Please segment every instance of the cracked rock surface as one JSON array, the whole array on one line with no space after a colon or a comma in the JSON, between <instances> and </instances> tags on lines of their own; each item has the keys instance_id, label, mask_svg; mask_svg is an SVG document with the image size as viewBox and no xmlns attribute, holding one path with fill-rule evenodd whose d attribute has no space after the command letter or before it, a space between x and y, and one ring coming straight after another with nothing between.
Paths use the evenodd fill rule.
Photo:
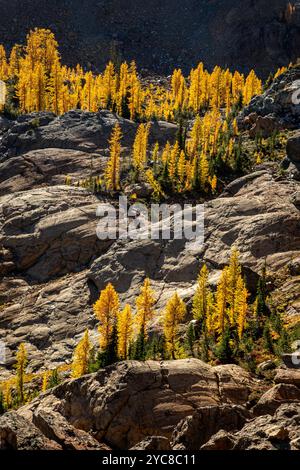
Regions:
<instances>
[{"instance_id":1,"label":"cracked rock surface","mask_svg":"<svg viewBox=\"0 0 300 470\"><path fill-rule=\"evenodd\" d=\"M237 180L229 186L222 196L205 204L205 245L193 248L186 240L164 241L147 240L137 241L100 241L96 235L96 209L101 199L80 188L65 186L40 187L0 197L0 267L3 278L0 284L0 334L6 338L8 365L12 365L12 356L17 344L24 341L29 349L34 370L38 370L44 363L47 367L56 366L70 360L74 346L88 325L93 340L97 341L97 331L92 306L101 291L109 281L114 284L123 302L133 302L145 277L149 275L157 297L157 311L161 310L175 289L188 302L194 293L197 276L202 263L206 262L210 270L210 283L215 286L221 270L227 262L233 242L239 248L243 272L247 279L248 287L253 293L266 256L269 274L274 276L275 281L271 288L271 295L275 306L286 302L286 314L292 317L300 314L300 273L297 267L300 256L300 216L299 207L295 202L295 195L299 189L299 182L276 179L272 172L261 171ZM0 375L9 373L2 369Z\"/></svg>"},{"instance_id":2,"label":"cracked rock surface","mask_svg":"<svg viewBox=\"0 0 300 470\"><path fill-rule=\"evenodd\" d=\"M246 404L250 395L253 390L264 390L264 385L238 366L226 366L212 367L197 359L183 360L159 362L150 361L145 363L132 361L120 363L80 379L66 382L36 399L30 404L18 410L18 414L40 430L46 437L66 446L69 445L67 435L70 431L70 427L74 428L74 435L79 439L80 435L75 429L90 432L94 438L112 448L126 449L131 448L150 436L159 436L171 439L174 428L185 418L206 407L213 413L218 409L221 416L228 414L226 410L233 410L231 422L233 427L235 422L243 424L250 414L240 406ZM0 417L0 433L3 419ZM9 417L9 412L5 419Z\"/></svg>"},{"instance_id":3,"label":"cracked rock surface","mask_svg":"<svg viewBox=\"0 0 300 470\"><path fill-rule=\"evenodd\" d=\"M0 417L0 448L29 449L31 444L36 449L55 449L98 450L117 449L202 450L299 450L300 414L299 387L288 385L284 381L267 393L265 382L256 378L237 365L210 366L197 359L184 360L140 363L135 361L122 362L76 380L69 380L41 395L28 405ZM251 398L254 394L260 397L259 406L252 407Z\"/></svg>"}]
</instances>

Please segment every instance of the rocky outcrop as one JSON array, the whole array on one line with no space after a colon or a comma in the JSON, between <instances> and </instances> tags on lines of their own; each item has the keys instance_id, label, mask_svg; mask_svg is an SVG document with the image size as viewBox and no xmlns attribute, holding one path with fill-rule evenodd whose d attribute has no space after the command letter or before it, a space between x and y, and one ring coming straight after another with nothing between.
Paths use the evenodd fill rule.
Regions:
<instances>
[{"instance_id":1,"label":"rocky outcrop","mask_svg":"<svg viewBox=\"0 0 300 470\"><path fill-rule=\"evenodd\" d=\"M110 280L124 296L124 300L130 300L137 292L141 282L145 275L151 278L158 294L159 301L158 306L162 305L175 286L183 297L190 298L199 267L199 263L206 262L212 272L211 282L216 282L219 270L225 266L229 258L232 245L236 245L241 254L241 260L250 290L255 290L261 269L266 258L269 271L276 273L278 269L282 269L299 255L300 240L298 229L300 218L299 209L294 205L293 197L298 187L298 182L276 181L270 173L263 171L246 177L233 183L221 197L206 204L205 213L205 242L203 246L192 246L184 240L165 242L151 240L126 242L119 241L112 245L110 249L93 263L88 274L89 279L100 291ZM294 283L300 283L297 276ZM290 285L288 291L293 289Z\"/></svg>"},{"instance_id":2,"label":"rocky outcrop","mask_svg":"<svg viewBox=\"0 0 300 470\"><path fill-rule=\"evenodd\" d=\"M295 180L300 181L300 135L299 131L295 131L292 136L288 139L287 146L287 157L283 160L281 165L283 169L290 178ZM296 204L297 206L297 198L295 194Z\"/></svg>"},{"instance_id":3,"label":"rocky outcrop","mask_svg":"<svg viewBox=\"0 0 300 470\"><path fill-rule=\"evenodd\" d=\"M10 412L0 418L0 449L5 450L61 450L61 446L57 443L46 438L38 428L37 428L30 422L16 412Z\"/></svg>"},{"instance_id":4,"label":"rocky outcrop","mask_svg":"<svg viewBox=\"0 0 300 470\"><path fill-rule=\"evenodd\" d=\"M290 385L293 385L299 388L300 388L300 370L299 368L295 369L290 369L280 368L280 370L279 368L275 377L275 382L278 383Z\"/></svg>"},{"instance_id":5,"label":"rocky outcrop","mask_svg":"<svg viewBox=\"0 0 300 470\"><path fill-rule=\"evenodd\" d=\"M0 418L0 448L9 449L116 450L124 449L139 450L171 450L184 451L211 450L299 450L299 415L300 411L299 388L289 385L276 386L263 394L267 385L236 365L213 367L196 359L184 360L140 363L135 361L122 362L76 380L68 380L55 388L48 391L17 411L8 412ZM249 398L253 393L263 395L253 410Z\"/></svg>"},{"instance_id":6,"label":"rocky outcrop","mask_svg":"<svg viewBox=\"0 0 300 470\"><path fill-rule=\"evenodd\" d=\"M259 136L265 138L269 137L280 130L280 126L276 119L273 115L265 116L260 116L255 112L246 117L244 121L244 125L249 128L249 136L253 139Z\"/></svg>"},{"instance_id":7,"label":"rocky outcrop","mask_svg":"<svg viewBox=\"0 0 300 470\"><path fill-rule=\"evenodd\" d=\"M300 67L297 66L280 75L262 95L255 96L250 103L242 112L240 120L243 126L249 129L252 136L253 137L259 133L266 137L270 136L275 130L284 129L295 129L299 127L300 116L299 93Z\"/></svg>"},{"instance_id":8,"label":"rocky outcrop","mask_svg":"<svg viewBox=\"0 0 300 470\"><path fill-rule=\"evenodd\" d=\"M159 436L152 436L145 439L130 449L132 451L144 451L148 450L155 451L168 451L172 450L170 444L169 439Z\"/></svg>"},{"instance_id":9,"label":"rocky outcrop","mask_svg":"<svg viewBox=\"0 0 300 470\"><path fill-rule=\"evenodd\" d=\"M254 414L258 416L265 414L269 414L273 415L278 408L284 403L293 403L300 402L300 389L293 385L282 383L280 383L269 390L259 399L258 403L254 406L253 410Z\"/></svg>"},{"instance_id":10,"label":"rocky outcrop","mask_svg":"<svg viewBox=\"0 0 300 470\"><path fill-rule=\"evenodd\" d=\"M283 266L296 256L299 250L300 242L298 235L298 229L300 214L292 199L294 194L299 187L298 183L277 180L267 171L263 174L258 174L250 183L246 177L243 185L234 197L222 197L208 203L206 214L206 242L204 248L204 260L217 265L222 263L223 256L228 258L230 245L235 244L241 252L241 261L243 265L247 266L257 272L260 268L263 259L267 259L268 269L275 271Z\"/></svg>"},{"instance_id":11,"label":"rocky outcrop","mask_svg":"<svg viewBox=\"0 0 300 470\"><path fill-rule=\"evenodd\" d=\"M222 431L213 436L211 440L201 447L201 450L253 450L257 451L268 450L300 450L300 444L299 435L300 427L299 420L300 404L282 404L273 416L268 415L259 417L249 422L238 432L234 434Z\"/></svg>"},{"instance_id":12,"label":"rocky outcrop","mask_svg":"<svg viewBox=\"0 0 300 470\"><path fill-rule=\"evenodd\" d=\"M122 130L122 144L124 149L132 147L138 124L129 120L120 117L106 110L102 110L97 113L88 112L77 110L73 110L57 118L51 113L33 113L19 117L2 137L0 151L4 155L0 158L2 162L9 157L14 157L34 150L47 149L54 149L75 150L87 153L96 153L101 156L108 156L108 143L113 128L118 122ZM149 138L149 142L153 144L157 141L161 144L174 140L177 129L176 125L165 122L152 122ZM86 162L86 167L90 168L90 162ZM52 165L55 169L55 160Z\"/></svg>"},{"instance_id":13,"label":"rocky outcrop","mask_svg":"<svg viewBox=\"0 0 300 470\"><path fill-rule=\"evenodd\" d=\"M115 449L125 449L139 447L149 448L146 439L151 437L151 447L166 447L167 441L160 438L170 439L175 427L183 420L199 411L198 417L203 415L203 426L207 426L207 431L202 432L209 437L214 430L211 417L218 417L219 423L230 429L242 426L249 414L236 404L246 404L251 391L264 389L262 384L236 365L234 369L220 366L216 368L195 359L158 362L151 361L145 363L133 362L123 362L80 379L66 382L17 411L21 416L41 431L46 438L53 440L64 448L79 448L84 440L86 446L94 447L94 440L88 440L82 433L92 431L93 438ZM9 413L0 418L0 428L11 417ZM220 378L224 372L227 378L224 384ZM225 402L228 406L222 407Z\"/></svg>"},{"instance_id":14,"label":"rocky outcrop","mask_svg":"<svg viewBox=\"0 0 300 470\"><path fill-rule=\"evenodd\" d=\"M300 132L298 131L296 132L295 132L294 136L289 138L287 145L287 155L288 157L293 163L300 164Z\"/></svg>"},{"instance_id":15,"label":"rocky outcrop","mask_svg":"<svg viewBox=\"0 0 300 470\"><path fill-rule=\"evenodd\" d=\"M32 278L41 282L45 281L54 276L80 270L106 249L112 241L101 241L97 238L96 231L97 220L96 218L97 198L80 188L61 186L57 186L12 194L1 198L0 214L1 268L1 275L13 272L25 272Z\"/></svg>"},{"instance_id":16,"label":"rocky outcrop","mask_svg":"<svg viewBox=\"0 0 300 470\"><path fill-rule=\"evenodd\" d=\"M224 406L213 406L200 408L191 416L180 422L174 431L172 438L172 448L175 450L194 450L198 449L220 430L224 430L228 431L241 429L250 417L250 413L240 406Z\"/></svg>"},{"instance_id":17,"label":"rocky outcrop","mask_svg":"<svg viewBox=\"0 0 300 470\"><path fill-rule=\"evenodd\" d=\"M86 282L86 271L81 273L67 276L47 283L43 285L35 285L20 278L2 280L0 284L0 301L2 305L0 317L0 337L5 338L6 348L6 363L7 369L1 369L1 377L5 377L10 374L11 367L15 360L15 352L20 342L25 342L30 356L30 366L33 371L39 371L45 367L51 369L70 361L75 347L86 328L89 328L91 337L97 343L96 319L91 307L89 286Z\"/></svg>"},{"instance_id":18,"label":"rocky outcrop","mask_svg":"<svg viewBox=\"0 0 300 470\"><path fill-rule=\"evenodd\" d=\"M102 174L107 160L106 158L102 158L97 154L84 152L68 149L50 149L34 150L19 156L9 158L0 164L0 196L13 193L30 190L36 187L46 186L65 185L68 176L70 182L75 186L81 181L87 180L91 177Z\"/></svg>"},{"instance_id":19,"label":"rocky outcrop","mask_svg":"<svg viewBox=\"0 0 300 470\"><path fill-rule=\"evenodd\" d=\"M39 409L33 415L33 424L47 437L60 445L63 450L74 450L78 451L87 450L89 451L94 450L111 450L108 446L101 444L89 434L87 432L77 429L70 425L66 419L59 413L48 409Z\"/></svg>"},{"instance_id":20,"label":"rocky outcrop","mask_svg":"<svg viewBox=\"0 0 300 470\"><path fill-rule=\"evenodd\" d=\"M97 441L89 434L81 430L75 429L64 419L62 415L49 409L43 409L36 412L33 417L33 420L28 420L20 414L13 412L8 413L0 418L0 450L20 450L24 451L41 450L73 450L80 451L84 450L88 451L95 450L111 450L106 444L101 444Z\"/></svg>"},{"instance_id":21,"label":"rocky outcrop","mask_svg":"<svg viewBox=\"0 0 300 470\"><path fill-rule=\"evenodd\" d=\"M7 339L7 364L11 366L13 352L21 341L25 341L30 351L31 363L36 371L46 358L46 367L69 361L76 342L85 329L89 327L91 336L97 340L92 304L99 295L99 291L110 281L114 284L123 301L133 302L146 275L150 277L157 296L157 310L162 309L174 290L189 302L194 292L196 279L202 263L206 262L211 272L210 283L214 285L218 280L220 271L228 261L232 245L236 245L240 251L244 274L247 278L249 289L254 293L260 272L266 257L269 275L280 273L280 283L271 286L274 304L280 305L284 302L287 306L287 316L300 314L299 290L300 278L297 268L300 244L299 227L300 215L296 196L300 185L295 181L279 180L265 169L237 180L230 185L221 197L206 204L205 215L205 245L191 246L186 240L164 241L147 240L137 241L99 241L96 236L97 219L95 213L99 200L84 189L64 186L56 186L25 191L1 198L0 218L1 222L1 266L3 278L0 288L1 313L0 320L0 331Z\"/></svg>"}]
</instances>

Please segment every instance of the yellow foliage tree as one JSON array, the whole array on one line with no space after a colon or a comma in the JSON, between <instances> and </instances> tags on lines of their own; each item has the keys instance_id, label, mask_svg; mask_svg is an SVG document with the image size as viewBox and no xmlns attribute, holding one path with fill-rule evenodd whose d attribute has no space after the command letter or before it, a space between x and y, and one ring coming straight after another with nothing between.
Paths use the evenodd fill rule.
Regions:
<instances>
[{"instance_id":1,"label":"yellow foliage tree","mask_svg":"<svg viewBox=\"0 0 300 470\"><path fill-rule=\"evenodd\" d=\"M45 69L47 73L50 73L52 65L55 61L59 59L58 44L53 33L48 29L40 28L36 28L27 35L26 53L30 63L31 63L32 71L38 63L41 63Z\"/></svg>"},{"instance_id":2,"label":"yellow foliage tree","mask_svg":"<svg viewBox=\"0 0 300 470\"><path fill-rule=\"evenodd\" d=\"M131 308L129 304L126 304L122 312L119 313L118 318L117 324L118 334L118 354L120 358L126 360L128 357L128 350L133 337L133 317Z\"/></svg>"},{"instance_id":3,"label":"yellow foliage tree","mask_svg":"<svg viewBox=\"0 0 300 470\"><path fill-rule=\"evenodd\" d=\"M205 190L207 189L207 185L209 181L209 163L206 155L203 151L200 157L199 173L200 171L199 179L202 190L206 191Z\"/></svg>"},{"instance_id":4,"label":"yellow foliage tree","mask_svg":"<svg viewBox=\"0 0 300 470\"><path fill-rule=\"evenodd\" d=\"M179 179L179 183L180 189L181 191L184 187L184 184L186 176L186 159L185 152L182 150L180 153L180 155L177 164L177 174Z\"/></svg>"},{"instance_id":5,"label":"yellow foliage tree","mask_svg":"<svg viewBox=\"0 0 300 470\"><path fill-rule=\"evenodd\" d=\"M133 165L135 169L139 172L143 171L147 163L147 154L148 140L150 128L150 124L141 124L138 128L133 146Z\"/></svg>"},{"instance_id":6,"label":"yellow foliage tree","mask_svg":"<svg viewBox=\"0 0 300 470\"><path fill-rule=\"evenodd\" d=\"M186 86L185 79L180 69L178 69L174 70L171 80L172 96L174 110L181 110L181 113L184 109L184 106L186 94Z\"/></svg>"},{"instance_id":7,"label":"yellow foliage tree","mask_svg":"<svg viewBox=\"0 0 300 470\"><path fill-rule=\"evenodd\" d=\"M28 360L27 351L24 343L21 343L18 349L16 356L16 369L17 373L16 382L19 402L22 403L24 402L24 382L26 370L26 367L28 363Z\"/></svg>"},{"instance_id":8,"label":"yellow foliage tree","mask_svg":"<svg viewBox=\"0 0 300 470\"><path fill-rule=\"evenodd\" d=\"M42 385L41 389L42 393L46 392L48 388L49 375L50 375L48 371L45 371L43 374L42 381Z\"/></svg>"},{"instance_id":9,"label":"yellow foliage tree","mask_svg":"<svg viewBox=\"0 0 300 470\"><path fill-rule=\"evenodd\" d=\"M180 153L180 148L178 143L176 140L176 142L172 148L168 162L168 174L170 179L173 184L176 182L176 175L177 165Z\"/></svg>"},{"instance_id":10,"label":"yellow foliage tree","mask_svg":"<svg viewBox=\"0 0 300 470\"><path fill-rule=\"evenodd\" d=\"M9 75L9 66L7 60L6 52L4 46L2 45L0 45L0 80L7 80Z\"/></svg>"},{"instance_id":11,"label":"yellow foliage tree","mask_svg":"<svg viewBox=\"0 0 300 470\"><path fill-rule=\"evenodd\" d=\"M12 383L11 380L7 380L4 385L3 390L3 396L4 406L7 411L12 405L12 395L11 391L12 387Z\"/></svg>"},{"instance_id":12,"label":"yellow foliage tree","mask_svg":"<svg viewBox=\"0 0 300 470\"><path fill-rule=\"evenodd\" d=\"M234 322L236 315L236 301L237 287L238 281L241 277L241 267L239 263L239 258L240 254L236 247L233 247L229 263L228 272L229 281L228 292L228 302L230 305L230 313L231 323L235 323Z\"/></svg>"},{"instance_id":13,"label":"yellow foliage tree","mask_svg":"<svg viewBox=\"0 0 300 470\"><path fill-rule=\"evenodd\" d=\"M237 327L239 339L242 339L246 325L248 306L247 299L248 301L249 294L241 277L239 277L237 285L236 303L237 317Z\"/></svg>"},{"instance_id":14,"label":"yellow foliage tree","mask_svg":"<svg viewBox=\"0 0 300 470\"><path fill-rule=\"evenodd\" d=\"M79 378L88 373L89 369L89 365L91 348L91 344L89 338L89 333L87 329L85 334L77 346L74 353L72 363L72 378Z\"/></svg>"},{"instance_id":15,"label":"yellow foliage tree","mask_svg":"<svg viewBox=\"0 0 300 470\"><path fill-rule=\"evenodd\" d=\"M159 151L160 149L159 144L160 143L156 142L153 148L151 158L152 156L152 161L155 168L157 166L159 159Z\"/></svg>"},{"instance_id":16,"label":"yellow foliage tree","mask_svg":"<svg viewBox=\"0 0 300 470\"><path fill-rule=\"evenodd\" d=\"M61 114L63 110L62 95L62 91L64 79L62 69L58 59L56 59L53 63L51 68L50 75L48 83L48 108L52 111L57 115Z\"/></svg>"},{"instance_id":17,"label":"yellow foliage tree","mask_svg":"<svg viewBox=\"0 0 300 470\"><path fill-rule=\"evenodd\" d=\"M202 138L202 123L199 115L198 114L194 123L191 133L189 144L189 151L192 156L195 156L200 151L200 147Z\"/></svg>"},{"instance_id":18,"label":"yellow foliage tree","mask_svg":"<svg viewBox=\"0 0 300 470\"><path fill-rule=\"evenodd\" d=\"M13 78L18 77L18 75L20 71L20 62L23 52L23 47L20 45L14 45L11 51L9 61L9 76Z\"/></svg>"},{"instance_id":19,"label":"yellow foliage tree","mask_svg":"<svg viewBox=\"0 0 300 470\"><path fill-rule=\"evenodd\" d=\"M149 322L153 319L155 313L154 306L156 302L155 296L150 284L150 279L146 278L142 287L141 288L141 292L136 301L137 313L135 319L138 330L138 332L143 334L146 339L147 336L147 330Z\"/></svg>"},{"instance_id":20,"label":"yellow foliage tree","mask_svg":"<svg viewBox=\"0 0 300 470\"><path fill-rule=\"evenodd\" d=\"M171 151L172 148L169 142L170 141L168 141L165 146L162 153L162 163L164 167L167 167L168 163L170 159Z\"/></svg>"},{"instance_id":21,"label":"yellow foliage tree","mask_svg":"<svg viewBox=\"0 0 300 470\"><path fill-rule=\"evenodd\" d=\"M212 192L215 193L217 189L218 181L217 177L215 174L211 179L210 181L211 187Z\"/></svg>"},{"instance_id":22,"label":"yellow foliage tree","mask_svg":"<svg viewBox=\"0 0 300 470\"><path fill-rule=\"evenodd\" d=\"M253 97L262 93L262 85L261 80L258 79L253 69L249 74L246 80L243 93L243 101L245 105L248 105Z\"/></svg>"},{"instance_id":23,"label":"yellow foliage tree","mask_svg":"<svg viewBox=\"0 0 300 470\"><path fill-rule=\"evenodd\" d=\"M109 344L112 338L113 331L116 326L119 309L120 302L119 301L119 297L112 284L110 282L102 292L101 292L99 300L93 305L94 312L96 316L100 323L99 329L100 335L100 346L102 350L105 350Z\"/></svg>"},{"instance_id":24,"label":"yellow foliage tree","mask_svg":"<svg viewBox=\"0 0 300 470\"><path fill-rule=\"evenodd\" d=\"M193 313L194 319L202 321L206 320L207 312L207 300L209 292L208 283L208 270L206 264L204 264L199 274L197 284L197 288L193 300Z\"/></svg>"},{"instance_id":25,"label":"yellow foliage tree","mask_svg":"<svg viewBox=\"0 0 300 470\"><path fill-rule=\"evenodd\" d=\"M226 266L222 272L220 280L217 287L215 307L214 311L215 317L215 324L216 330L219 335L223 335L225 329L228 324L229 320L228 311L228 300L230 281L229 270Z\"/></svg>"},{"instance_id":26,"label":"yellow foliage tree","mask_svg":"<svg viewBox=\"0 0 300 470\"><path fill-rule=\"evenodd\" d=\"M148 182L152 189L152 199L155 200L159 201L160 199L165 197L165 195L160 184L155 177L155 176L152 170L150 169L148 169L145 174L147 182Z\"/></svg>"},{"instance_id":27,"label":"yellow foliage tree","mask_svg":"<svg viewBox=\"0 0 300 470\"><path fill-rule=\"evenodd\" d=\"M163 321L164 325L164 333L166 340L167 350L171 353L172 359L176 359L177 339L178 329L178 325L183 321L186 314L186 307L183 301L176 292L172 298L168 302L164 313L164 317Z\"/></svg>"},{"instance_id":28,"label":"yellow foliage tree","mask_svg":"<svg viewBox=\"0 0 300 470\"><path fill-rule=\"evenodd\" d=\"M122 134L121 129L119 124L116 124L112 132L112 135L110 141L110 156L107 165L105 173L105 179L106 189L109 191L118 191L120 188L120 168L121 146L121 142Z\"/></svg>"}]
</instances>

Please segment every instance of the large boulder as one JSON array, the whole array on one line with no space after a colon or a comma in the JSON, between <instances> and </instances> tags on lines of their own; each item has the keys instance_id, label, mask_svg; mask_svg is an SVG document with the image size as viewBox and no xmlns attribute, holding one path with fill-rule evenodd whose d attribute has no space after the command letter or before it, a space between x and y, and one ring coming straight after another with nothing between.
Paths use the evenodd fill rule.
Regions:
<instances>
[{"instance_id":1,"label":"large boulder","mask_svg":"<svg viewBox=\"0 0 300 470\"><path fill-rule=\"evenodd\" d=\"M211 438L212 439L202 446L201 450L249 450L253 451L278 450L300 450L300 444L299 436L300 428L299 416L300 412L300 404L284 404L279 407L274 416L267 415L259 417L248 422L238 433L220 432Z\"/></svg>"},{"instance_id":2,"label":"large boulder","mask_svg":"<svg viewBox=\"0 0 300 470\"><path fill-rule=\"evenodd\" d=\"M194 414L198 408L219 406L225 402L229 404L227 410L214 413L203 413L203 426L209 426L212 430L219 425L211 423L211 419L219 419L222 414L224 422L236 423L248 416L244 410L234 412L231 421L228 415L230 406L240 404L241 400L236 399L238 392L245 398L245 404L252 390L260 390L261 384L249 374L245 383L245 373L240 367L232 377L227 371L227 386L220 381L221 368L217 369L196 359L158 362L151 361L144 363L130 361L111 366L94 374L75 380L66 382L19 410L21 414L40 428L48 436L57 440L60 425L54 426L53 422L59 423L60 418L54 413L60 413L71 426L86 432L93 430L93 436L100 442L104 442L113 448L128 449L135 446L148 437L157 436L170 439L175 428L179 422ZM64 436L57 441L63 446ZM61 434L66 425L62 423ZM233 387L237 390L236 394L232 393ZM52 431L48 431L50 423Z\"/></svg>"},{"instance_id":3,"label":"large boulder","mask_svg":"<svg viewBox=\"0 0 300 470\"><path fill-rule=\"evenodd\" d=\"M57 442L61 446L63 450L74 450L79 451L86 450L90 451L95 450L111 450L108 446L101 444L89 434L85 431L79 430L70 425L66 419L58 412L51 410L46 410L40 409L35 412L33 416L33 424L47 437L53 441Z\"/></svg>"},{"instance_id":4,"label":"large boulder","mask_svg":"<svg viewBox=\"0 0 300 470\"><path fill-rule=\"evenodd\" d=\"M15 352L21 342L25 342L30 359L30 370L35 371L46 369L50 370L60 365L70 362L74 349L81 338L84 331L88 328L90 332L90 336L94 343L98 344L98 336L96 326L97 321L90 303L90 291L86 279L86 274L84 270L82 273L67 275L63 277L41 285L36 284L17 277L3 279L0 284L0 302L2 306L0 316L0 338L5 338L6 354L6 369L0 369L1 378L6 378L11 374L10 370L15 361Z\"/></svg>"},{"instance_id":5,"label":"large boulder","mask_svg":"<svg viewBox=\"0 0 300 470\"><path fill-rule=\"evenodd\" d=\"M275 377L275 383L280 384L294 385L295 386L299 388L300 388L300 369L287 369L281 368L280 370L279 368Z\"/></svg>"},{"instance_id":6,"label":"large boulder","mask_svg":"<svg viewBox=\"0 0 300 470\"><path fill-rule=\"evenodd\" d=\"M110 450L110 448L104 444L100 444L91 434L73 427L68 422L56 409L58 401L49 396L43 400L43 406L35 409L34 413L30 413L25 409L18 412L10 412L0 417L0 449L13 450L75 450L79 451L84 450Z\"/></svg>"},{"instance_id":7,"label":"large boulder","mask_svg":"<svg viewBox=\"0 0 300 470\"><path fill-rule=\"evenodd\" d=\"M290 160L294 163L300 165L300 131L297 131L293 136L288 139L287 146L287 155Z\"/></svg>"},{"instance_id":8,"label":"large boulder","mask_svg":"<svg viewBox=\"0 0 300 470\"><path fill-rule=\"evenodd\" d=\"M263 133L268 130L267 136L273 131L281 128L296 129L299 127L300 114L299 93L300 67L299 66L290 69L285 73L276 78L269 88L261 95L255 96L247 107L244 108L239 119L241 124L246 127L251 128L254 137L259 132Z\"/></svg>"},{"instance_id":9,"label":"large boulder","mask_svg":"<svg viewBox=\"0 0 300 470\"><path fill-rule=\"evenodd\" d=\"M98 154L90 153L68 149L50 149L44 149L34 150L19 156L9 158L0 163L0 196L3 195L32 189L37 186L48 186L61 185L65 184L68 176L74 185L91 177L102 174L107 160L106 158L101 158Z\"/></svg>"},{"instance_id":10,"label":"large boulder","mask_svg":"<svg viewBox=\"0 0 300 470\"><path fill-rule=\"evenodd\" d=\"M132 146L137 128L138 124L118 116L108 111L104 110L94 113L77 110L73 110L59 117L55 117L46 113L48 119L44 118L44 113L35 113L18 118L3 137L1 141L0 152L4 154L4 159L8 157L15 156L34 150L50 148L79 150L83 152L92 153L96 152L101 155L107 155L109 141L113 127L118 123L121 127L123 136L122 141L123 147L128 148ZM177 126L166 122L160 122L154 121L151 126L149 140L151 145L157 141L161 144L165 144L167 140L173 141L177 131Z\"/></svg>"},{"instance_id":11,"label":"large boulder","mask_svg":"<svg viewBox=\"0 0 300 470\"><path fill-rule=\"evenodd\" d=\"M0 450L21 450L25 451L40 450L62 450L62 447L56 442L45 437L39 429L35 427L33 423L27 420L17 413L13 411L0 417Z\"/></svg>"},{"instance_id":12,"label":"large boulder","mask_svg":"<svg viewBox=\"0 0 300 470\"><path fill-rule=\"evenodd\" d=\"M250 417L250 413L244 408L240 406L235 406L224 405L220 406L212 406L199 408L192 416L190 416L178 424L173 433L171 445L174 450L199 450L201 446L205 443L215 434L220 430L233 431L241 429Z\"/></svg>"},{"instance_id":13,"label":"large boulder","mask_svg":"<svg viewBox=\"0 0 300 470\"><path fill-rule=\"evenodd\" d=\"M249 136L254 139L257 135L264 138L268 138L269 137L280 129L280 127L276 119L273 115L267 116L259 116L255 113L256 117L249 131ZM247 123L247 117L244 122ZM253 114L251 116L255 117L253 115Z\"/></svg>"},{"instance_id":14,"label":"large boulder","mask_svg":"<svg viewBox=\"0 0 300 470\"><path fill-rule=\"evenodd\" d=\"M111 241L101 241L97 238L96 231L97 220L96 218L97 198L80 188L75 188L64 186L35 189L11 195L3 196L0 201L0 237L1 249L0 253L1 265L1 274L8 274L12 272L27 272L30 277L40 282L48 280L52 277L80 270L90 262L110 245Z\"/></svg>"},{"instance_id":15,"label":"large boulder","mask_svg":"<svg viewBox=\"0 0 300 470\"><path fill-rule=\"evenodd\" d=\"M291 403L300 402L300 389L294 385L281 383L276 385L269 390L260 398L258 402L253 409L253 413L258 416L265 414L274 414L277 409L284 403Z\"/></svg>"},{"instance_id":16,"label":"large boulder","mask_svg":"<svg viewBox=\"0 0 300 470\"><path fill-rule=\"evenodd\" d=\"M297 391L290 386L276 387L261 399L260 404L272 405L267 415L265 409L261 409L262 415L254 418L249 406L250 393L261 393L265 388L265 384L237 366L211 366L196 359L174 361L146 362L127 361L110 366L93 374L74 380L68 380L43 394L18 410L7 413L0 418L0 447L19 449L96 449L169 450L188 450L282 450L299 449L299 419L300 407Z\"/></svg>"}]
</instances>

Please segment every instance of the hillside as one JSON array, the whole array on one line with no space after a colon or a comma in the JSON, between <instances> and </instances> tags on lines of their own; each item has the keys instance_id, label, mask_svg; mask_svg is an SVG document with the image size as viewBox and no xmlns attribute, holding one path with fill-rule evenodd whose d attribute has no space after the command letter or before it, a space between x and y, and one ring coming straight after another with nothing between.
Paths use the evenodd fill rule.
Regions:
<instances>
[{"instance_id":1,"label":"hillside","mask_svg":"<svg viewBox=\"0 0 300 470\"><path fill-rule=\"evenodd\" d=\"M107 65L102 74L66 66L58 51L58 45L51 30L34 29L23 48L15 47L9 59L0 47L0 77L6 84L7 94L0 115L0 449L43 450L299 450L300 373L298 344L300 328L300 110L298 102L300 73L299 63L282 68L264 83L253 70L245 75L217 66L208 71L201 62L187 74L175 69L170 77L141 74L135 64ZM159 202L162 220L171 222L170 231L157 234L158 221L155 217ZM190 238L191 228L200 228L199 238ZM151 234L145 222L151 211ZM185 231L179 225L184 215ZM121 226L114 226L120 216Z\"/></svg>"},{"instance_id":2,"label":"hillside","mask_svg":"<svg viewBox=\"0 0 300 470\"><path fill-rule=\"evenodd\" d=\"M136 60L140 67L163 74L169 74L176 67L181 67L186 72L201 60L211 69L217 64L247 72L254 67L257 73L265 76L280 66L286 65L297 58L300 42L300 15L296 12L291 16L287 14L287 0L245 0L241 2L237 0L183 0L179 2L175 0L137 2L133 0L113 0L109 1L89 0L13 0L9 2L1 0L0 5L2 17L0 28L0 42L10 48L14 43L23 42L30 28L38 27L48 27L54 31L61 45L61 51L65 61L72 65L79 63L102 69L109 59Z\"/></svg>"}]
</instances>

